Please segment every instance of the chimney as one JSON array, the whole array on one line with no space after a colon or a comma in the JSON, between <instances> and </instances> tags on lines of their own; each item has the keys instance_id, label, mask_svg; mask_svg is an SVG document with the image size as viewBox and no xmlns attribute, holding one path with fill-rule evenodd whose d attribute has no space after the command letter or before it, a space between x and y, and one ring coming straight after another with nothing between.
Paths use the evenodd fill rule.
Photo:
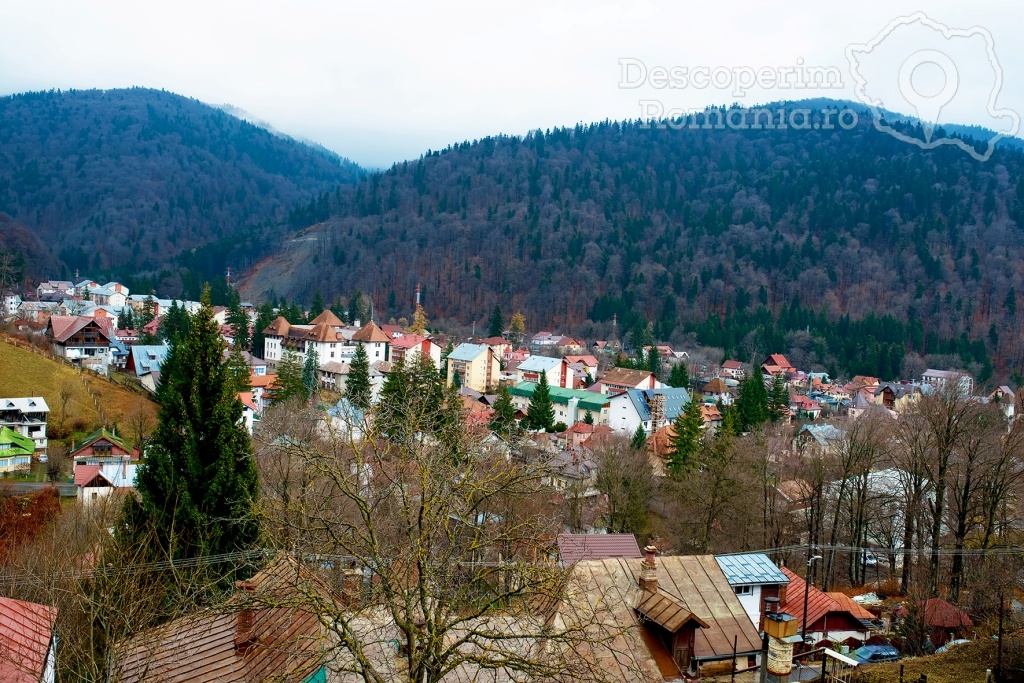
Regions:
<instances>
[{"instance_id":1,"label":"chimney","mask_svg":"<svg viewBox=\"0 0 1024 683\"><path fill-rule=\"evenodd\" d=\"M251 604L251 595L255 589L255 585L250 581L237 581L236 588L243 594L243 603L237 615L236 630L234 641L235 649L242 655L247 654L255 642L254 611Z\"/></svg>"},{"instance_id":2,"label":"chimney","mask_svg":"<svg viewBox=\"0 0 1024 683\"><path fill-rule=\"evenodd\" d=\"M639 581L639 585L642 590L656 592L658 586L656 572L656 563L655 556L657 549L654 545L649 545L644 548L645 557L641 564L641 569Z\"/></svg>"},{"instance_id":3,"label":"chimney","mask_svg":"<svg viewBox=\"0 0 1024 683\"><path fill-rule=\"evenodd\" d=\"M779 603L780 607L784 607L787 603L787 592L788 584L783 584L779 586L778 593Z\"/></svg>"}]
</instances>

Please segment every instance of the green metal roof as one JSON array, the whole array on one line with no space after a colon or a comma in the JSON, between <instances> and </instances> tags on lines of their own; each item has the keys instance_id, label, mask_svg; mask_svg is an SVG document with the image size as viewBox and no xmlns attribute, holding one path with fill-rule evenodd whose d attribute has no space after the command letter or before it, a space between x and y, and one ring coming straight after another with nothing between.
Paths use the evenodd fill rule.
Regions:
<instances>
[{"instance_id":1,"label":"green metal roof","mask_svg":"<svg viewBox=\"0 0 1024 683\"><path fill-rule=\"evenodd\" d=\"M573 398L578 398L580 408L599 413L604 406L608 405L610 399L607 395L581 390L568 389L559 387L549 387L552 402L567 405L569 400ZM514 396L531 398L537 384L530 382L521 382L510 388L510 393Z\"/></svg>"},{"instance_id":2,"label":"green metal roof","mask_svg":"<svg viewBox=\"0 0 1024 683\"><path fill-rule=\"evenodd\" d=\"M0 457L7 457L19 455L32 455L35 450L35 442L31 437L24 436L12 429L7 427L0 427L0 445L9 445L10 447L4 448L0 448Z\"/></svg>"}]
</instances>

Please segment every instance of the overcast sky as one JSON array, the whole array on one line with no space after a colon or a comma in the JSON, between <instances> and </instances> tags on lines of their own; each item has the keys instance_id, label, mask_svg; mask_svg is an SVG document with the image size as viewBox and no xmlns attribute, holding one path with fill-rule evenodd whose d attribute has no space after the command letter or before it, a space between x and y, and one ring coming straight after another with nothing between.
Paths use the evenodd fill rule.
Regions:
<instances>
[{"instance_id":1,"label":"overcast sky","mask_svg":"<svg viewBox=\"0 0 1024 683\"><path fill-rule=\"evenodd\" d=\"M287 133L315 140L359 163L376 168L466 139L607 119L635 118L663 111L738 101L744 105L814 96L854 98L855 79L846 56L848 44L875 44L862 55L866 93L905 114L934 100L909 105L894 94L905 58L926 49L932 57L911 75L916 89L939 95L950 63L956 66L955 87L936 119L1010 129L1011 117L1000 109L1024 112L1024 19L1019 0L932 0L927 3L863 0L857 3L679 2L418 2L233 2L180 0L172 3L6 0L0 25L0 92L142 86L161 88L214 104L230 103ZM1003 78L992 116L989 99L997 83L983 33L948 37L919 23L885 31L892 21L919 10L925 4L929 18L955 30L980 26L990 33ZM839 88L798 90L770 85L768 74L800 65L841 72ZM674 84L660 80L657 67L676 68ZM722 88L698 85L715 70ZM763 87L745 87L742 81L757 73Z\"/></svg>"}]
</instances>

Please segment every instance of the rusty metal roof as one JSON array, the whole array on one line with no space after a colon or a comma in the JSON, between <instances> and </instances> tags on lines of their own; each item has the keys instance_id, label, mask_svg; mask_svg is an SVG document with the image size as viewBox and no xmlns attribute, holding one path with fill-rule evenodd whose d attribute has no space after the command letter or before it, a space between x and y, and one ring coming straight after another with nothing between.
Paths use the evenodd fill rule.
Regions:
<instances>
[{"instance_id":1,"label":"rusty metal roof","mask_svg":"<svg viewBox=\"0 0 1024 683\"><path fill-rule=\"evenodd\" d=\"M638 613L673 633L677 631L690 621L695 621L699 627L710 628L709 624L697 617L675 598L663 592L657 592L645 591L640 602L635 609Z\"/></svg>"},{"instance_id":2,"label":"rusty metal roof","mask_svg":"<svg viewBox=\"0 0 1024 683\"><path fill-rule=\"evenodd\" d=\"M656 558L656 574L659 593L663 593L708 626L696 629L694 645L694 658L707 661L731 658L734 636L737 641L737 652L740 656L760 652L762 640L713 555L699 556L662 556ZM656 671L657 653L653 653L637 631L641 628L635 609L643 603L644 595L638 584L642 560L638 558L617 558L601 560L581 560L572 567L572 579L590 587L590 608L599 614L610 613L604 618L635 634L614 643L615 647L628 649L623 661L631 664L631 668L617 662L617 656L609 655L609 664L619 668L623 680L650 680L637 675L636 671Z\"/></svg>"},{"instance_id":3,"label":"rusty metal roof","mask_svg":"<svg viewBox=\"0 0 1024 683\"><path fill-rule=\"evenodd\" d=\"M323 665L324 645L322 628L317 615L303 609L279 604L289 602L285 594L299 576L296 565L288 558L281 557L251 579L255 590L252 598L240 591L227 604L174 620L117 646L117 679L122 683L141 683L146 680L167 683L205 682L216 683L271 681L300 683ZM252 610L252 630L246 631L245 646L238 645L242 610ZM276 604L267 596L275 596L280 602Z\"/></svg>"}]
</instances>

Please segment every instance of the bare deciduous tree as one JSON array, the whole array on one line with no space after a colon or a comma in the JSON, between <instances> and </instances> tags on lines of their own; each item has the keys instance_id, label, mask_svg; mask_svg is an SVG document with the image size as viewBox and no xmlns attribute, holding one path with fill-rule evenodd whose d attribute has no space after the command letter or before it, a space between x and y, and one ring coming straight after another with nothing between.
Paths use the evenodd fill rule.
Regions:
<instances>
[{"instance_id":1,"label":"bare deciduous tree","mask_svg":"<svg viewBox=\"0 0 1024 683\"><path fill-rule=\"evenodd\" d=\"M568 574L549 558L550 540L558 527L557 514L543 514L551 472L543 458L522 456L468 435L457 420L438 420L437 407L408 402L387 417L388 430L400 437L387 438L368 424L342 426L317 414L279 419L270 414L255 438L263 485L261 512L270 543L281 545L317 571L340 572L336 585L343 586L344 600L324 599L322 591L304 590L304 598L331 634L326 646L344 680L383 681L402 679L433 683L451 674L475 676L484 671L549 680L600 680L606 676L594 662L577 654L596 640L592 625L562 618L554 625L544 607L560 604L567 588ZM381 645L394 642L398 651L382 657Z\"/></svg>"}]
</instances>

